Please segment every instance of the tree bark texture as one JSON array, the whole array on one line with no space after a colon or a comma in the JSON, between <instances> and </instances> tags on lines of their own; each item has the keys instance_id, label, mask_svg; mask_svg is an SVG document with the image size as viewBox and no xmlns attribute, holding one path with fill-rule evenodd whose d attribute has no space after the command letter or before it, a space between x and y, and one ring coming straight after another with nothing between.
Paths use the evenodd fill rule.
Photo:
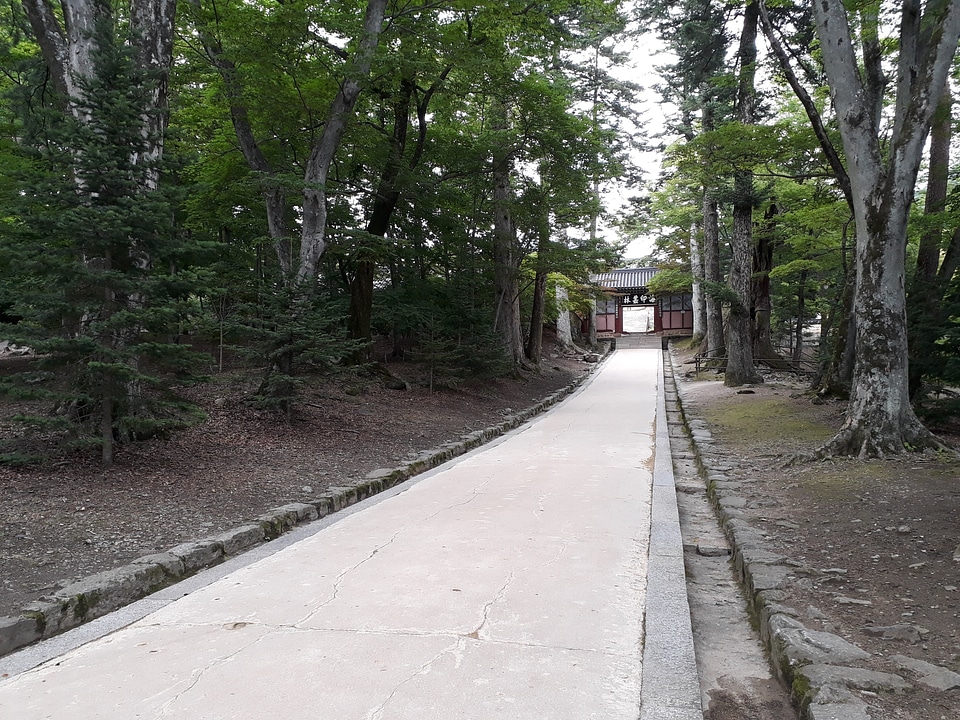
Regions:
<instances>
[{"instance_id":1,"label":"tree bark texture","mask_svg":"<svg viewBox=\"0 0 960 720\"><path fill-rule=\"evenodd\" d=\"M772 326L772 305L770 275L773 265L775 241L776 218L778 209L775 203L770 203L764 214L764 220L755 234L752 286L753 342L754 359L760 358L771 367L778 368L787 366L780 361L779 354L773 343Z\"/></svg>"},{"instance_id":2,"label":"tree bark texture","mask_svg":"<svg viewBox=\"0 0 960 720\"><path fill-rule=\"evenodd\" d=\"M742 238L751 236L752 212L737 212L735 208L733 221L733 237L741 237L741 242L731 242L732 255L728 282L736 297L731 305L727 319L726 349L727 361L724 382L725 386L736 387L744 384L762 382L763 378L755 368L752 349L752 330L753 326L750 314L751 277L753 255L752 244L742 243Z\"/></svg>"},{"instance_id":3,"label":"tree bark texture","mask_svg":"<svg viewBox=\"0 0 960 720\"><path fill-rule=\"evenodd\" d=\"M494 326L502 342L505 354L516 364L523 364L524 353L519 300L519 268L521 259L518 245L517 230L512 216L513 193L511 178L513 167L513 153L510 147L501 147L494 151L492 174L493 184L493 240L495 315ZM500 99L495 99L493 110L494 130L505 131L509 124L509 111Z\"/></svg>"},{"instance_id":4,"label":"tree bark texture","mask_svg":"<svg viewBox=\"0 0 960 720\"><path fill-rule=\"evenodd\" d=\"M930 2L922 18L918 2L904 4L893 125L887 153L882 152L871 86L861 78L872 76L869 67L863 75L852 42L846 11L841 0L818 0L814 5L817 30L846 155L853 194L856 229L856 280L853 307L856 320L855 361L851 399L847 418L837 436L822 449L820 454L849 454L872 458L939 444L914 415L909 396L907 332L904 273L908 218L924 143L960 38L960 2Z\"/></svg>"},{"instance_id":5,"label":"tree bark texture","mask_svg":"<svg viewBox=\"0 0 960 720\"><path fill-rule=\"evenodd\" d=\"M55 89L66 112L72 113L80 122L92 122L92 118L83 109L84 83L94 77L101 23L110 21L115 28L113 5L107 0L61 0L59 17L49 0L21 0ZM138 192L147 193L158 189L160 181L160 166L168 120L167 103L168 79L172 61L176 8L176 0L131 0L129 7L129 33L122 40L131 44L136 52L136 68L150 77L149 96L144 104L139 131L143 140L139 151L131 153L130 163L143 171L138 177ZM114 448L113 430L119 408L136 406L142 392L141 382L131 379L124 388L125 398L116 388L100 388L100 430L103 466L112 465ZM127 236L122 259L112 258L109 252L102 258L84 258L88 263L102 262L107 269L115 263L121 267L126 263L145 269L150 267L152 260L137 235ZM124 293L121 297L108 287L106 305L111 313L137 309L144 299L139 293ZM135 344L140 329L129 328L109 340L114 346ZM136 370L138 359L133 355L125 361L131 369ZM78 180L78 192L87 194L82 182Z\"/></svg>"},{"instance_id":6,"label":"tree bark texture","mask_svg":"<svg viewBox=\"0 0 960 720\"><path fill-rule=\"evenodd\" d=\"M703 206L704 255L705 281L715 287L720 285L722 281L719 246L719 211L717 201L705 195ZM705 301L706 319L707 323L706 350L709 357L722 357L724 353L724 334L722 306L716 294L707 290Z\"/></svg>"},{"instance_id":7,"label":"tree bark texture","mask_svg":"<svg viewBox=\"0 0 960 720\"><path fill-rule=\"evenodd\" d=\"M796 321L794 327L794 333L792 353L792 359L796 364L802 359L804 349L803 340L804 318L806 310L806 284L809 271L805 268L801 271L798 283L796 311Z\"/></svg>"},{"instance_id":8,"label":"tree bark texture","mask_svg":"<svg viewBox=\"0 0 960 720\"><path fill-rule=\"evenodd\" d=\"M401 179L404 168L404 157L407 150L411 110L416 89L414 73L404 73L401 78L399 90L393 105L393 123L389 154L378 181L366 230L369 237L386 238L392 218L402 196ZM348 333L351 338L362 341L367 345L372 341L372 309L376 269L373 248L364 248L361 242L361 251L356 263L356 269L351 284L351 300L348 315ZM417 108L420 125L420 132L413 155L406 166L412 170L419 162L426 135L426 106L434 86ZM369 351L365 349L360 352L361 360L368 360Z\"/></svg>"},{"instance_id":9,"label":"tree bark texture","mask_svg":"<svg viewBox=\"0 0 960 720\"><path fill-rule=\"evenodd\" d=\"M571 313L569 309L569 296L566 288L562 284L556 283L556 301L558 309L557 332L557 338L560 345L565 348L573 346L573 336L571 326Z\"/></svg>"},{"instance_id":10,"label":"tree bark texture","mask_svg":"<svg viewBox=\"0 0 960 720\"><path fill-rule=\"evenodd\" d=\"M701 223L695 221L691 223L689 245L692 282L693 339L693 343L698 344L706 337L706 307L704 295L704 261L703 257Z\"/></svg>"},{"instance_id":11,"label":"tree bark texture","mask_svg":"<svg viewBox=\"0 0 960 720\"><path fill-rule=\"evenodd\" d=\"M735 195L731 241L731 261L729 285L735 296L730 308L727 324L726 341L727 361L724 384L728 386L738 386L748 383L762 382L762 377L755 367L753 352L753 330L751 314L752 294L754 181L750 170L739 170L734 180ZM754 0L747 0L738 54L740 67L738 82L737 117L740 124L749 125L755 123L755 82L757 51L756 43L759 19L758 3Z\"/></svg>"},{"instance_id":12,"label":"tree bark texture","mask_svg":"<svg viewBox=\"0 0 960 720\"><path fill-rule=\"evenodd\" d=\"M529 331L525 351L527 359L535 365L539 365L541 361L542 349L543 328L545 309L546 290L548 275L547 271L543 268L538 267L536 271L533 292L533 299ZM560 312L560 321L565 313Z\"/></svg>"},{"instance_id":13,"label":"tree bark texture","mask_svg":"<svg viewBox=\"0 0 960 720\"><path fill-rule=\"evenodd\" d=\"M82 119L76 102L80 97L82 83L93 76L93 61L97 42L95 30L98 20L112 16L114 11L107 0L61 0L62 24L50 0L22 0L22 4L51 77L54 88L68 104L69 110ZM133 158L134 163L148 168L144 190L155 190L159 185L159 160L162 156L169 115L167 111L168 79L172 61L176 8L176 0L132 0L129 6L131 42L135 46L138 69L149 71L154 81L151 86L150 112L143 116L142 133L145 141L143 156Z\"/></svg>"}]
</instances>

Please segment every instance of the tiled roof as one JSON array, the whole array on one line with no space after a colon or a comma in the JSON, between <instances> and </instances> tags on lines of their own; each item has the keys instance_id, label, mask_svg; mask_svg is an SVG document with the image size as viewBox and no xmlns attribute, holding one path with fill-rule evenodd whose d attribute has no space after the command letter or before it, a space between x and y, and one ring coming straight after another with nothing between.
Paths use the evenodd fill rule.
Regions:
<instances>
[{"instance_id":1,"label":"tiled roof","mask_svg":"<svg viewBox=\"0 0 960 720\"><path fill-rule=\"evenodd\" d=\"M637 268L619 269L591 276L591 281L603 287L614 289L629 289L646 287L655 274L659 272L659 268L651 268Z\"/></svg>"}]
</instances>

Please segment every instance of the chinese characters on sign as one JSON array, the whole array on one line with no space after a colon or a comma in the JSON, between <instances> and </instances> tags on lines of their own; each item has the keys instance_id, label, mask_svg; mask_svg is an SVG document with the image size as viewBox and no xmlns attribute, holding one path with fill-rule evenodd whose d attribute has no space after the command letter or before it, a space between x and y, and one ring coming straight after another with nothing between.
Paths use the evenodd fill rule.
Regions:
<instances>
[{"instance_id":1,"label":"chinese characters on sign","mask_svg":"<svg viewBox=\"0 0 960 720\"><path fill-rule=\"evenodd\" d=\"M656 297L641 290L640 292L621 296L621 305L641 305L656 304Z\"/></svg>"}]
</instances>

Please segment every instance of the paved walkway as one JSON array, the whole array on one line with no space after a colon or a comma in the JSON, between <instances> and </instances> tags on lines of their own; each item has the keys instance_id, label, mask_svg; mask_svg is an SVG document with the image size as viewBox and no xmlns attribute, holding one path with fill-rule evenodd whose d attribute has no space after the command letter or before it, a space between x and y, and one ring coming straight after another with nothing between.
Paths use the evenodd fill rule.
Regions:
<instances>
[{"instance_id":1,"label":"paved walkway","mask_svg":"<svg viewBox=\"0 0 960 720\"><path fill-rule=\"evenodd\" d=\"M656 422L660 353L655 350L617 351L581 391L528 425L494 443L313 527L293 544L211 580L201 576L195 590L135 622L0 683L0 718L125 719L129 718L238 719L276 717L342 720L439 720L508 718L527 720L701 718L695 673L686 649L689 628L668 450L656 457L657 434L666 435L665 419Z\"/></svg>"}]
</instances>

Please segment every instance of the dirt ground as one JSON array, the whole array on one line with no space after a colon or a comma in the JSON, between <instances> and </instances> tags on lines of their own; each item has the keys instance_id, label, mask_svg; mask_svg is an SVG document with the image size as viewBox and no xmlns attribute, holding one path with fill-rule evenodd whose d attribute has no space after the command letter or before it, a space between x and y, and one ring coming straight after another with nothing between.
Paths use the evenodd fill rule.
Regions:
<instances>
[{"instance_id":1,"label":"dirt ground","mask_svg":"<svg viewBox=\"0 0 960 720\"><path fill-rule=\"evenodd\" d=\"M686 416L704 419L732 469L729 475L744 482L739 492L747 501L747 521L766 532L770 550L783 555L794 569L782 603L799 611L805 626L837 634L874 655L861 667L900 674L917 688L904 694L863 694L864 701L877 710L871 717L923 720L955 720L960 717L960 689L939 692L917 683L918 677L898 667L890 656L904 655L960 672L960 563L953 558L960 548L960 461L949 453L914 455L865 462L851 459L787 464L792 456L816 449L841 426L845 405L837 401L816 405L805 384L791 376L768 376L766 383L742 389L727 388L715 373L696 375L692 365L682 365L683 352L674 353ZM941 438L958 448L958 436L941 433ZM899 633L879 629L905 625Z\"/></svg>"},{"instance_id":2,"label":"dirt ground","mask_svg":"<svg viewBox=\"0 0 960 720\"><path fill-rule=\"evenodd\" d=\"M311 382L291 420L253 409L243 401L260 378L253 372L228 372L189 392L208 414L207 421L167 441L157 441L121 450L112 469L104 471L95 457L71 456L41 466L15 469L0 466L0 617L18 614L23 605L83 576L125 564L130 560L244 524L270 508L315 497L329 486L347 482L478 429L498 423L505 414L528 407L589 369L580 354L561 354L548 345L540 373L524 373L523 378L465 383L457 388L432 391L419 382L423 370L414 364L390 363L391 374L408 381L408 390L385 389L382 376L348 374ZM6 419L0 419L0 432L10 431ZM0 403L0 418L8 414Z\"/></svg>"}]
</instances>

